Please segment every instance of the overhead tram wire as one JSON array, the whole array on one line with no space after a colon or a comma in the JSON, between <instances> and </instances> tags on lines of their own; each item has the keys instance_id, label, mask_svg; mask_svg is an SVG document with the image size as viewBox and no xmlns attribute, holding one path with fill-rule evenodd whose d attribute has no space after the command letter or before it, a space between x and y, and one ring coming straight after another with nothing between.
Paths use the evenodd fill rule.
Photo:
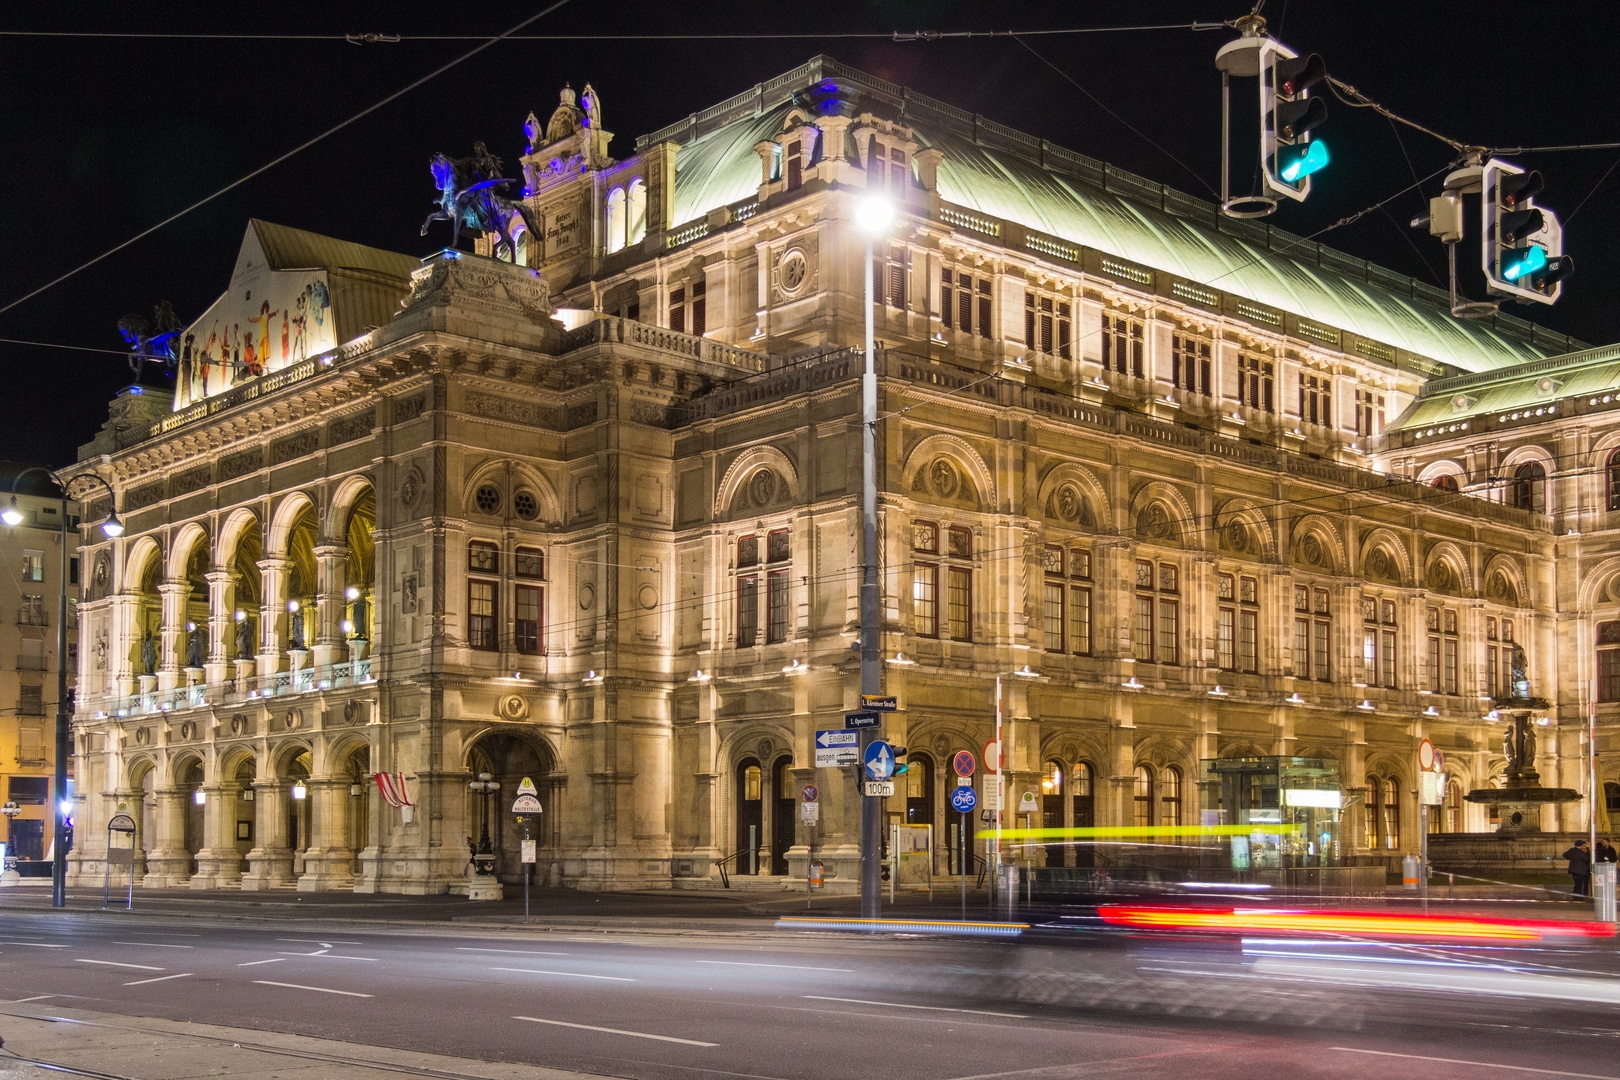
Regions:
<instances>
[{"instance_id":1,"label":"overhead tram wire","mask_svg":"<svg viewBox=\"0 0 1620 1080\"><path fill-rule=\"evenodd\" d=\"M510 39L515 33L565 5L570 0L556 0L542 10L514 25L510 30L484 41L479 45L298 146L86 262L0 308L1 315L146 237L313 146L502 41Z\"/></svg>"},{"instance_id":2,"label":"overhead tram wire","mask_svg":"<svg viewBox=\"0 0 1620 1080\"><path fill-rule=\"evenodd\" d=\"M510 33L501 35L500 40L527 41L646 41L737 40L884 39L902 43L960 39L1029 36L1060 36L1125 32L1144 32L1177 30L1208 31L1230 27L1230 22L1196 22L1186 23L1020 30L779 32L634 34L630 33L531 35ZM291 34L253 33L0 30L0 36L50 38L283 41L326 41L365 44L485 40L484 34Z\"/></svg>"}]
</instances>

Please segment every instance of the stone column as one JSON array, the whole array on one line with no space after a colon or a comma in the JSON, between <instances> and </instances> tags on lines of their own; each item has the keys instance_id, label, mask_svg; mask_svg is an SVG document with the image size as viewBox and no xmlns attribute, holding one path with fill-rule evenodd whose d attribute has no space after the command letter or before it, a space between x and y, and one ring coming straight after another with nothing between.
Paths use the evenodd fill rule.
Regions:
<instances>
[{"instance_id":1,"label":"stone column","mask_svg":"<svg viewBox=\"0 0 1620 1080\"><path fill-rule=\"evenodd\" d=\"M254 817L255 846L248 852L249 871L240 879L243 891L265 890L292 883L292 853L288 845L287 824L287 806L290 783L277 779L256 779L252 785L256 795Z\"/></svg>"},{"instance_id":2,"label":"stone column","mask_svg":"<svg viewBox=\"0 0 1620 1080\"><path fill-rule=\"evenodd\" d=\"M185 632L185 603L191 589L188 582L164 582L158 586L161 600L160 659L157 675L159 690L171 689L181 684L180 670Z\"/></svg>"},{"instance_id":3,"label":"stone column","mask_svg":"<svg viewBox=\"0 0 1620 1080\"><path fill-rule=\"evenodd\" d=\"M182 886L188 883L191 876L191 855L184 845L186 800L191 793L186 789L162 788L155 791L156 804L155 823L155 846L148 850L146 859L147 873L141 884L147 887L160 887Z\"/></svg>"},{"instance_id":4,"label":"stone column","mask_svg":"<svg viewBox=\"0 0 1620 1080\"><path fill-rule=\"evenodd\" d=\"M344 544L321 544L314 548L317 565L317 591L313 614L313 625L306 624L306 644L311 648L313 665L317 669L347 660L345 641L341 630L347 581L348 547Z\"/></svg>"},{"instance_id":5,"label":"stone column","mask_svg":"<svg viewBox=\"0 0 1620 1080\"><path fill-rule=\"evenodd\" d=\"M297 887L299 891L352 890L354 883L352 868L353 851L348 847L349 805L349 777L327 777L307 781L308 797L311 802L311 837L305 852L304 873L298 878Z\"/></svg>"},{"instance_id":6,"label":"stone column","mask_svg":"<svg viewBox=\"0 0 1620 1080\"><path fill-rule=\"evenodd\" d=\"M235 788L212 782L203 784L201 789L205 796L204 809L203 844L197 855L198 870L189 880L191 889L212 889L233 887L241 881L240 862L234 839L234 814Z\"/></svg>"},{"instance_id":7,"label":"stone column","mask_svg":"<svg viewBox=\"0 0 1620 1080\"><path fill-rule=\"evenodd\" d=\"M208 652L205 663L205 682L211 685L225 682L230 676L231 645L234 632L234 596L235 574L227 570L212 570L205 575L209 587Z\"/></svg>"},{"instance_id":8,"label":"stone column","mask_svg":"<svg viewBox=\"0 0 1620 1080\"><path fill-rule=\"evenodd\" d=\"M256 564L260 571L262 585L259 629L259 641L256 672L261 676L279 672L282 667L283 627L287 618L285 585L291 561L284 557L271 557L259 560Z\"/></svg>"}]
</instances>

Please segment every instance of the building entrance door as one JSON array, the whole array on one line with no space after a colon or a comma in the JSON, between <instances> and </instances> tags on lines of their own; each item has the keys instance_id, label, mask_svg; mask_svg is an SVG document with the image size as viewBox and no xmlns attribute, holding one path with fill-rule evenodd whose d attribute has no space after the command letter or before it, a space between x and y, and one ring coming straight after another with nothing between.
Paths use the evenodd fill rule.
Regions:
<instances>
[{"instance_id":1,"label":"building entrance door","mask_svg":"<svg viewBox=\"0 0 1620 1080\"><path fill-rule=\"evenodd\" d=\"M763 838L762 771L758 760L750 758L738 763L736 780L736 837L734 866L737 874L758 874L760 869L760 857Z\"/></svg>"},{"instance_id":2,"label":"building entrance door","mask_svg":"<svg viewBox=\"0 0 1620 1080\"><path fill-rule=\"evenodd\" d=\"M792 758L784 757L777 761L773 769L773 805L770 873L784 877L789 871L787 854L795 839L795 819L798 796L790 770Z\"/></svg>"}]
</instances>

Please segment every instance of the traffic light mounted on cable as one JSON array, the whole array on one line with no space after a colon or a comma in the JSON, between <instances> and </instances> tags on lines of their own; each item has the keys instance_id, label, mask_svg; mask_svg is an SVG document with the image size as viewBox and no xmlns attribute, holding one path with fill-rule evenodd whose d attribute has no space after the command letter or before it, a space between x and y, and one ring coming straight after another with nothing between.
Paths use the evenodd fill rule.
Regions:
<instances>
[{"instance_id":1,"label":"traffic light mounted on cable","mask_svg":"<svg viewBox=\"0 0 1620 1080\"><path fill-rule=\"evenodd\" d=\"M1320 139L1313 139L1310 133L1328 119L1325 99L1311 95L1310 90L1326 78L1325 64L1317 53L1301 58L1279 43L1267 38L1259 47L1259 63L1261 164L1267 190L1301 202L1310 194L1311 176L1329 163L1328 147Z\"/></svg>"},{"instance_id":2,"label":"traffic light mounted on cable","mask_svg":"<svg viewBox=\"0 0 1620 1080\"><path fill-rule=\"evenodd\" d=\"M1492 158L1481 168L1482 261L1489 292L1545 304L1555 303L1561 294L1561 282L1573 274L1573 262L1563 251L1561 224L1553 211L1534 205L1544 186L1541 175Z\"/></svg>"}]
</instances>

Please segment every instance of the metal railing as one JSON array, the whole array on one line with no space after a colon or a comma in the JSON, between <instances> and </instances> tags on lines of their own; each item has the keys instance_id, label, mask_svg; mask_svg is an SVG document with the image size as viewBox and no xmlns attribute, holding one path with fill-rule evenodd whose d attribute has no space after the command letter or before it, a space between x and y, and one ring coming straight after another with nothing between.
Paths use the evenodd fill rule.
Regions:
<instances>
[{"instance_id":1,"label":"metal railing","mask_svg":"<svg viewBox=\"0 0 1620 1080\"><path fill-rule=\"evenodd\" d=\"M298 672L284 671L210 683L199 683L131 695L111 695L86 699L85 706L100 713L119 717L170 712L219 704L233 704L364 685L374 682L372 658L302 669Z\"/></svg>"}]
</instances>

